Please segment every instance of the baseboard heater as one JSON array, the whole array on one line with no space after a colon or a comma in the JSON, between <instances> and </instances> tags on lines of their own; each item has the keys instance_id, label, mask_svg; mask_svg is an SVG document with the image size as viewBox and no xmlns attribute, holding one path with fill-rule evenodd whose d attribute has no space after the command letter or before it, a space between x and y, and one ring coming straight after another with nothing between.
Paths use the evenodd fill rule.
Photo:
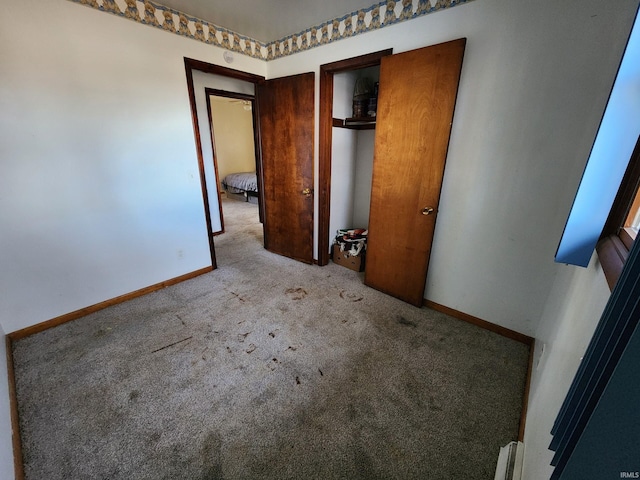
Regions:
<instances>
[{"instance_id":1,"label":"baseboard heater","mask_svg":"<svg viewBox=\"0 0 640 480\"><path fill-rule=\"evenodd\" d=\"M524 447L522 442L513 441L501 448L498 458L494 480L521 480L522 475L523 455L523 451Z\"/></svg>"}]
</instances>

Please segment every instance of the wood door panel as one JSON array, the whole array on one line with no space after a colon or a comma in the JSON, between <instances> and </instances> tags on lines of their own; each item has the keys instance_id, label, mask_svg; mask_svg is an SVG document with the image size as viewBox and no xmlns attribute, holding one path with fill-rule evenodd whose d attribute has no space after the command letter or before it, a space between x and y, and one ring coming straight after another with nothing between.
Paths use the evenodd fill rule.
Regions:
<instances>
[{"instance_id":1,"label":"wood door panel","mask_svg":"<svg viewBox=\"0 0 640 480\"><path fill-rule=\"evenodd\" d=\"M261 136L265 246L270 251L308 263L313 262L313 212L314 204L313 195L306 196L302 193L305 188L313 189L314 97L315 75L312 73L298 75L270 80L258 86L258 96Z\"/></svg>"},{"instance_id":2,"label":"wood door panel","mask_svg":"<svg viewBox=\"0 0 640 480\"><path fill-rule=\"evenodd\" d=\"M370 215L367 260L365 284L418 306L422 303L446 157L465 43L465 38L455 41L385 57L381 62ZM422 215L423 207L430 207L435 210L429 215Z\"/></svg>"}]
</instances>

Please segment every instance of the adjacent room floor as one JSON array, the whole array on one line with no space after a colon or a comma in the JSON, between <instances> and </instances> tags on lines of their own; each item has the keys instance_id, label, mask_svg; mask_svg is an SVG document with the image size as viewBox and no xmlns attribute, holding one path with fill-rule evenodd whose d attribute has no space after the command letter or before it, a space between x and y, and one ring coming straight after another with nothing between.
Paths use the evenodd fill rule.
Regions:
<instances>
[{"instance_id":1,"label":"adjacent room floor","mask_svg":"<svg viewBox=\"0 0 640 480\"><path fill-rule=\"evenodd\" d=\"M499 447L517 438L530 347L426 308L419 309L364 286L362 275L332 263L325 267L306 265L264 251L255 204L225 201L225 234L214 238L219 270L14 342L13 350L25 471L27 480L84 479L299 479L304 478L493 479Z\"/></svg>"}]
</instances>

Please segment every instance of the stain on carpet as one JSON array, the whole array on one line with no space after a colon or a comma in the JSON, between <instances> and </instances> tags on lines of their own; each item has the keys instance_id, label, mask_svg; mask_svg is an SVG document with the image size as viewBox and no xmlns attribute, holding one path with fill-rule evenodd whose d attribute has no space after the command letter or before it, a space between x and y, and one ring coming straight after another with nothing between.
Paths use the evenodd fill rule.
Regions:
<instances>
[{"instance_id":1,"label":"stain on carpet","mask_svg":"<svg viewBox=\"0 0 640 480\"><path fill-rule=\"evenodd\" d=\"M289 296L292 300L301 300L305 297L306 297L308 293L305 289L299 287L297 288L290 288L286 290L285 289L285 294Z\"/></svg>"},{"instance_id":2,"label":"stain on carpet","mask_svg":"<svg viewBox=\"0 0 640 480\"><path fill-rule=\"evenodd\" d=\"M357 302L362 301L364 297L359 295L347 292L345 290L341 290L339 296L342 298L353 302Z\"/></svg>"},{"instance_id":3,"label":"stain on carpet","mask_svg":"<svg viewBox=\"0 0 640 480\"><path fill-rule=\"evenodd\" d=\"M200 459L202 467L202 474L200 478L202 480L221 480L224 478L221 460L222 440L218 434L211 432L206 437L204 440L200 450Z\"/></svg>"},{"instance_id":4,"label":"stain on carpet","mask_svg":"<svg viewBox=\"0 0 640 480\"><path fill-rule=\"evenodd\" d=\"M231 291L229 292L236 297L240 302L244 303L246 300L239 294L235 292Z\"/></svg>"},{"instance_id":5,"label":"stain on carpet","mask_svg":"<svg viewBox=\"0 0 640 480\"><path fill-rule=\"evenodd\" d=\"M400 324L406 326L410 326L416 329L417 325L415 322L408 320L404 317L402 316L398 316L397 321Z\"/></svg>"}]
</instances>

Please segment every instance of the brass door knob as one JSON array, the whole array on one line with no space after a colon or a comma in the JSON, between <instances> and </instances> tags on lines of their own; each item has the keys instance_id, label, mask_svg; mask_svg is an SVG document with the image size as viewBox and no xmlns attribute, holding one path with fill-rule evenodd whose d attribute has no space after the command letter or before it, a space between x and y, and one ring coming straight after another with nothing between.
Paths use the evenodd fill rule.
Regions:
<instances>
[{"instance_id":1,"label":"brass door knob","mask_svg":"<svg viewBox=\"0 0 640 480\"><path fill-rule=\"evenodd\" d=\"M430 215L434 212L434 208L430 207L424 207L422 210L422 214L425 215Z\"/></svg>"},{"instance_id":2,"label":"brass door knob","mask_svg":"<svg viewBox=\"0 0 640 480\"><path fill-rule=\"evenodd\" d=\"M305 188L301 193L306 197L310 197L312 195L313 191L313 190L309 188Z\"/></svg>"}]
</instances>

